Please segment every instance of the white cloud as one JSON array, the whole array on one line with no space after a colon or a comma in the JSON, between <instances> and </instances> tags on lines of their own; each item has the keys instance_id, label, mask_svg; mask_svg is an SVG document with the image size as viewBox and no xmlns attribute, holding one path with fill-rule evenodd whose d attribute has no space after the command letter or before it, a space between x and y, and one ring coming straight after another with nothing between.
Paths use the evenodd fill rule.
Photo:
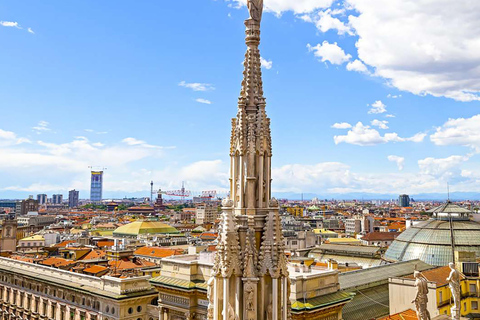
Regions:
<instances>
[{"instance_id":1,"label":"white cloud","mask_svg":"<svg viewBox=\"0 0 480 320\"><path fill-rule=\"evenodd\" d=\"M43 132L51 131L51 128L49 128L49 123L46 121L43 120L38 122L37 126L32 127L32 129L35 133L40 134Z\"/></svg>"},{"instance_id":2,"label":"white cloud","mask_svg":"<svg viewBox=\"0 0 480 320\"><path fill-rule=\"evenodd\" d=\"M389 94L388 93L387 98L398 99L396 98L401 98L402 97L401 93L400 95L395 95Z\"/></svg>"},{"instance_id":3,"label":"white cloud","mask_svg":"<svg viewBox=\"0 0 480 320\"><path fill-rule=\"evenodd\" d=\"M430 157L423 159L418 161L419 168L421 173L436 176L441 176L446 175L451 176L453 175L452 170L453 169L457 171L460 175L460 171L458 167L460 164L469 160L469 156L452 155L452 156L445 158L438 159Z\"/></svg>"},{"instance_id":4,"label":"white cloud","mask_svg":"<svg viewBox=\"0 0 480 320\"><path fill-rule=\"evenodd\" d=\"M332 16L332 9L327 9L327 10L319 12L318 16L318 20L316 21L316 25L319 30L324 33L330 30L337 30L338 35L348 34L353 35L352 31L350 27L337 18Z\"/></svg>"},{"instance_id":5,"label":"white cloud","mask_svg":"<svg viewBox=\"0 0 480 320\"><path fill-rule=\"evenodd\" d=\"M18 23L18 22L2 21L0 21L0 25L6 27L11 27L20 28L20 27Z\"/></svg>"},{"instance_id":6,"label":"white cloud","mask_svg":"<svg viewBox=\"0 0 480 320\"><path fill-rule=\"evenodd\" d=\"M364 63L374 68L375 75L387 79L389 84L401 90L420 95L429 94L435 96L442 96L462 101L479 100L480 84L480 44L478 36L480 29L480 20L477 13L480 9L480 1L464 1L398 0L390 0L387 6L379 6L376 0L346 0L347 4L357 11L348 17L349 24L359 37L357 42L358 56Z\"/></svg>"},{"instance_id":7,"label":"white cloud","mask_svg":"<svg viewBox=\"0 0 480 320\"><path fill-rule=\"evenodd\" d=\"M332 128L339 129L347 129L352 128L352 125L348 123L344 122L340 123L336 123L332 125Z\"/></svg>"},{"instance_id":8,"label":"white cloud","mask_svg":"<svg viewBox=\"0 0 480 320\"><path fill-rule=\"evenodd\" d=\"M27 30L29 33L34 34L36 33L32 30L33 29L29 27Z\"/></svg>"},{"instance_id":9,"label":"white cloud","mask_svg":"<svg viewBox=\"0 0 480 320\"><path fill-rule=\"evenodd\" d=\"M215 89L216 88L212 85L207 83L188 83L184 81L179 82L179 86L185 87L193 90L194 91L210 91Z\"/></svg>"},{"instance_id":10,"label":"white cloud","mask_svg":"<svg viewBox=\"0 0 480 320\"><path fill-rule=\"evenodd\" d=\"M145 141L130 137L123 139L122 142L130 146L140 146L146 148L154 149L173 148L171 147L165 147L153 145L146 143Z\"/></svg>"},{"instance_id":11,"label":"white cloud","mask_svg":"<svg viewBox=\"0 0 480 320\"><path fill-rule=\"evenodd\" d=\"M331 63L337 65L343 64L351 59L351 55L345 53L343 49L338 46L336 42L331 44L327 41L323 41L323 43L315 46L307 45L309 52L313 52L315 56L323 62L329 61Z\"/></svg>"},{"instance_id":12,"label":"white cloud","mask_svg":"<svg viewBox=\"0 0 480 320\"><path fill-rule=\"evenodd\" d=\"M271 60L264 59L263 57L260 58L261 64L261 66L266 69L269 70L271 69L273 65L273 61Z\"/></svg>"},{"instance_id":13,"label":"white cloud","mask_svg":"<svg viewBox=\"0 0 480 320\"><path fill-rule=\"evenodd\" d=\"M457 145L470 147L480 152L480 114L467 118L450 119L440 127L437 128L434 134L430 135L430 140L436 145L444 146L449 145Z\"/></svg>"},{"instance_id":14,"label":"white cloud","mask_svg":"<svg viewBox=\"0 0 480 320\"><path fill-rule=\"evenodd\" d=\"M363 122L358 122L355 126L348 131L346 135L342 135L334 136L334 140L335 144L345 143L350 144L362 146L370 146L392 142L404 142L408 141L413 142L421 142L426 135L423 133L419 133L409 138L404 138L400 137L397 133L386 133L382 136L376 129L374 129L367 125L363 125Z\"/></svg>"},{"instance_id":15,"label":"white cloud","mask_svg":"<svg viewBox=\"0 0 480 320\"><path fill-rule=\"evenodd\" d=\"M204 104L208 104L209 105L213 103L209 100L201 98L199 98L195 100L196 102Z\"/></svg>"},{"instance_id":16,"label":"white cloud","mask_svg":"<svg viewBox=\"0 0 480 320\"><path fill-rule=\"evenodd\" d=\"M370 73L364 63L357 59L351 62L350 62L346 65L346 69L349 71L354 71L368 74Z\"/></svg>"},{"instance_id":17,"label":"white cloud","mask_svg":"<svg viewBox=\"0 0 480 320\"><path fill-rule=\"evenodd\" d=\"M394 155L390 155L386 158L390 161L393 162L395 162L397 166L399 171L402 171L404 168L405 158L403 157L398 156Z\"/></svg>"},{"instance_id":18,"label":"white cloud","mask_svg":"<svg viewBox=\"0 0 480 320\"><path fill-rule=\"evenodd\" d=\"M18 145L24 143L30 143L30 140L26 138L21 138L19 137L13 132L0 129L0 147L10 146L14 145Z\"/></svg>"},{"instance_id":19,"label":"white cloud","mask_svg":"<svg viewBox=\"0 0 480 320\"><path fill-rule=\"evenodd\" d=\"M389 128L387 124L388 124L388 121L384 120L380 120L374 119L371 123L372 126L375 126L381 129L387 129Z\"/></svg>"},{"instance_id":20,"label":"white cloud","mask_svg":"<svg viewBox=\"0 0 480 320\"><path fill-rule=\"evenodd\" d=\"M381 102L383 101L378 100L369 106L371 106L371 109L367 112L370 114L379 114L387 112L386 107L386 105Z\"/></svg>"},{"instance_id":21,"label":"white cloud","mask_svg":"<svg viewBox=\"0 0 480 320\"><path fill-rule=\"evenodd\" d=\"M386 114L385 117L388 118L395 118L395 115L391 114Z\"/></svg>"}]
</instances>

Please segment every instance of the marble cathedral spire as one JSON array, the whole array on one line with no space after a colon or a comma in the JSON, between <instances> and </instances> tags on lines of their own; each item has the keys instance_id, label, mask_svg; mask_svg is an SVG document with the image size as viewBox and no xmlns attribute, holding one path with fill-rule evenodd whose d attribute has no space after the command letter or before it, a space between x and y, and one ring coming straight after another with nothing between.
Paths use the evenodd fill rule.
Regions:
<instances>
[{"instance_id":1,"label":"marble cathedral spire","mask_svg":"<svg viewBox=\"0 0 480 320\"><path fill-rule=\"evenodd\" d=\"M250 18L245 21L247 50L245 56L243 78L238 104L237 116L232 121L231 145L230 150L231 163L230 174L230 197L222 202L222 210L217 249L211 278L208 282L208 320L291 320L289 298L290 286L280 218L278 202L271 195L271 163L272 151L270 127L270 121L265 112L266 101L264 97L259 47L260 41L260 27L263 9L263 0L247 0Z\"/></svg>"}]
</instances>

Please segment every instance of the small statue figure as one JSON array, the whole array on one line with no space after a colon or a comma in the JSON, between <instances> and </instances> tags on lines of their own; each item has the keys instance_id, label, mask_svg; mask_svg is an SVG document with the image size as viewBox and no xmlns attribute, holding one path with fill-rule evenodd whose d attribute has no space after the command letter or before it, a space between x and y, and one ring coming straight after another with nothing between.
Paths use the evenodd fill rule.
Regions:
<instances>
[{"instance_id":1,"label":"small statue figure","mask_svg":"<svg viewBox=\"0 0 480 320\"><path fill-rule=\"evenodd\" d=\"M415 271L414 274L416 291L417 291L415 299L411 302L415 304L418 320L431 320L429 312L427 308L428 298L428 284L426 280L419 271Z\"/></svg>"},{"instance_id":2,"label":"small statue figure","mask_svg":"<svg viewBox=\"0 0 480 320\"><path fill-rule=\"evenodd\" d=\"M449 265L449 266L451 270L449 277L446 279L449 283L449 285L453 299L454 303L454 305L452 308L452 318L455 319L459 317L458 311L459 311L461 303L461 293L460 276L460 272L456 270L455 265L452 261Z\"/></svg>"},{"instance_id":3,"label":"small statue figure","mask_svg":"<svg viewBox=\"0 0 480 320\"><path fill-rule=\"evenodd\" d=\"M229 302L228 306L227 315L227 319L230 320L238 320L238 316L234 314L236 313L235 312L231 304ZM222 312L222 316L224 315L225 311L224 309Z\"/></svg>"},{"instance_id":4,"label":"small statue figure","mask_svg":"<svg viewBox=\"0 0 480 320\"><path fill-rule=\"evenodd\" d=\"M272 307L272 303L270 303L267 308L267 315L266 319L268 320L272 320L273 318L272 319L273 312Z\"/></svg>"},{"instance_id":5,"label":"small statue figure","mask_svg":"<svg viewBox=\"0 0 480 320\"><path fill-rule=\"evenodd\" d=\"M212 275L208 281L207 282L207 297L209 304L208 303L207 314L207 318L209 319L213 319L214 315L214 282L215 278L212 272Z\"/></svg>"},{"instance_id":6,"label":"small statue figure","mask_svg":"<svg viewBox=\"0 0 480 320\"><path fill-rule=\"evenodd\" d=\"M263 9L263 0L248 0L247 2L247 6L249 10L250 14L250 18L258 22L260 22L262 17Z\"/></svg>"},{"instance_id":7,"label":"small statue figure","mask_svg":"<svg viewBox=\"0 0 480 320\"><path fill-rule=\"evenodd\" d=\"M254 311L254 301L253 303L254 297L254 289L251 283L247 283L245 290L246 294L246 309L249 311Z\"/></svg>"}]
</instances>

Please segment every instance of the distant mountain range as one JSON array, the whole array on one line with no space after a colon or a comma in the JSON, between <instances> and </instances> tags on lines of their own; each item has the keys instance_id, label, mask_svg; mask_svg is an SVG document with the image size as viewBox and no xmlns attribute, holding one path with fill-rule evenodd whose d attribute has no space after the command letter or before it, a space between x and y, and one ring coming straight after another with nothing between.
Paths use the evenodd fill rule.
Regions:
<instances>
[{"instance_id":1,"label":"distant mountain range","mask_svg":"<svg viewBox=\"0 0 480 320\"><path fill-rule=\"evenodd\" d=\"M335 193L330 194L298 193L274 193L273 195L278 199L301 200L301 199L310 200L316 197L321 200L327 199L344 200L394 200L398 199L399 194L387 194L365 193L358 192L356 193L334 194ZM416 201L426 201L430 200L439 201L447 200L449 196L445 193L423 193L419 194L409 194L410 198ZM473 200L480 200L480 193L472 192L454 192L450 194L450 200L454 201Z\"/></svg>"}]
</instances>

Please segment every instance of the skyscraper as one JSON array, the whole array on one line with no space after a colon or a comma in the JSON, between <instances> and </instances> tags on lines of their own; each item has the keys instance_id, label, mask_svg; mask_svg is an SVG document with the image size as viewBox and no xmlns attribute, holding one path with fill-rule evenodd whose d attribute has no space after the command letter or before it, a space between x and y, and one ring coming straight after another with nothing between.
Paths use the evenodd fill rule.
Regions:
<instances>
[{"instance_id":1,"label":"skyscraper","mask_svg":"<svg viewBox=\"0 0 480 320\"><path fill-rule=\"evenodd\" d=\"M90 200L93 202L101 202L102 198L103 184L103 171L91 171L91 181Z\"/></svg>"},{"instance_id":2,"label":"skyscraper","mask_svg":"<svg viewBox=\"0 0 480 320\"><path fill-rule=\"evenodd\" d=\"M79 191L77 191L74 189L69 191L69 196L68 200L69 204L69 208L73 208L78 206L79 200Z\"/></svg>"},{"instance_id":3,"label":"skyscraper","mask_svg":"<svg viewBox=\"0 0 480 320\"><path fill-rule=\"evenodd\" d=\"M400 207L410 207L410 197L408 195L404 194L403 194L399 196L399 198L398 202Z\"/></svg>"},{"instance_id":4,"label":"skyscraper","mask_svg":"<svg viewBox=\"0 0 480 320\"><path fill-rule=\"evenodd\" d=\"M42 205L47 203L47 195L45 194L38 194L37 197L38 204Z\"/></svg>"},{"instance_id":5,"label":"skyscraper","mask_svg":"<svg viewBox=\"0 0 480 320\"><path fill-rule=\"evenodd\" d=\"M238 104L237 116L232 122L230 155L231 159L230 184L230 199L224 199L219 230L219 240L214 262L212 277L208 282L209 294L208 320L246 319L253 320L270 319L285 320L290 319L289 284L288 272L281 225L279 217L279 206L277 201L271 197L271 160L272 152L271 145L270 120L266 115L265 108L266 104L263 92L259 46L260 40L260 25L263 7L263 0L247 0L250 18L245 21L247 50L244 63L244 76Z\"/></svg>"},{"instance_id":6,"label":"skyscraper","mask_svg":"<svg viewBox=\"0 0 480 320\"><path fill-rule=\"evenodd\" d=\"M63 200L63 195L61 194L54 194L52 197L52 203L55 204L62 204Z\"/></svg>"}]
</instances>

